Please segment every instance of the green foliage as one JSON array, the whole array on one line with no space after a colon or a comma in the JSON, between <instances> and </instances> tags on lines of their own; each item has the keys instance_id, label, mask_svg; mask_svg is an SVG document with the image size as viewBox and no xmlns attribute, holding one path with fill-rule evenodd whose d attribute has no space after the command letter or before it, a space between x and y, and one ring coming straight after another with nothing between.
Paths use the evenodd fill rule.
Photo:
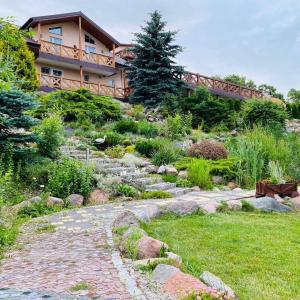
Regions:
<instances>
[{"instance_id":1,"label":"green foliage","mask_svg":"<svg viewBox=\"0 0 300 300\"><path fill-rule=\"evenodd\" d=\"M144 115L145 110L144 106L140 104L138 104L133 106L133 109L131 113L132 117L137 120L143 120L145 117L145 113Z\"/></svg>"},{"instance_id":2,"label":"green foliage","mask_svg":"<svg viewBox=\"0 0 300 300\"><path fill-rule=\"evenodd\" d=\"M268 100L256 99L248 100L244 102L241 112L241 114L243 121L246 126L253 126L254 124L272 128L273 127L279 127L283 128L285 125L285 121L288 117L284 107L278 105Z\"/></svg>"},{"instance_id":3,"label":"green foliage","mask_svg":"<svg viewBox=\"0 0 300 300\"><path fill-rule=\"evenodd\" d=\"M134 187L127 184L119 184L117 188L117 192L118 194L126 197L130 197L134 198L137 194L137 190Z\"/></svg>"},{"instance_id":4,"label":"green foliage","mask_svg":"<svg viewBox=\"0 0 300 300\"><path fill-rule=\"evenodd\" d=\"M123 134L127 132L137 133L138 131L138 123L131 119L125 119L125 118L115 123L114 130L115 131L119 133Z\"/></svg>"},{"instance_id":5,"label":"green foliage","mask_svg":"<svg viewBox=\"0 0 300 300\"><path fill-rule=\"evenodd\" d=\"M211 189L213 186L211 179L210 172L211 170L209 165L206 160L198 159L192 161L188 168L188 179L194 186L198 186L203 189Z\"/></svg>"},{"instance_id":6,"label":"green foliage","mask_svg":"<svg viewBox=\"0 0 300 300\"><path fill-rule=\"evenodd\" d=\"M90 91L84 89L80 89L75 91L56 91L40 97L39 99L40 105L34 113L38 117L42 117L46 113L59 111L66 121L89 120L94 123L103 123L112 120L117 120L121 118L121 114L120 105L109 97L93 95Z\"/></svg>"},{"instance_id":7,"label":"green foliage","mask_svg":"<svg viewBox=\"0 0 300 300\"><path fill-rule=\"evenodd\" d=\"M168 174L164 174L163 176L162 174L162 179L166 182L175 183L177 180L177 176L175 175Z\"/></svg>"},{"instance_id":8,"label":"green foliage","mask_svg":"<svg viewBox=\"0 0 300 300\"><path fill-rule=\"evenodd\" d=\"M27 130L31 127L36 124L35 120L25 113L27 111L33 108L35 104L34 100L30 94L23 92L19 90L0 90L0 153L4 153L10 144L15 155L20 155L29 150L28 143L34 142L36 140L36 136L34 134L27 132L22 132L23 129Z\"/></svg>"},{"instance_id":9,"label":"green foliage","mask_svg":"<svg viewBox=\"0 0 300 300\"><path fill-rule=\"evenodd\" d=\"M142 236L142 234L140 228L132 227L132 232L126 240L125 240L123 245L124 247L125 256L134 260L136 260L138 257L138 243Z\"/></svg>"},{"instance_id":10,"label":"green foliage","mask_svg":"<svg viewBox=\"0 0 300 300\"><path fill-rule=\"evenodd\" d=\"M73 286L72 286L70 290L73 292L75 292L83 290L89 290L90 288L89 284L85 282L81 282L77 284Z\"/></svg>"},{"instance_id":11,"label":"green foliage","mask_svg":"<svg viewBox=\"0 0 300 300\"><path fill-rule=\"evenodd\" d=\"M163 165L167 165L175 162L175 161L179 159L180 155L180 154L179 150L174 147L171 143L166 141L166 143L162 143L160 144L158 149L157 150L152 156L152 163L158 166Z\"/></svg>"},{"instance_id":12,"label":"green foliage","mask_svg":"<svg viewBox=\"0 0 300 300\"><path fill-rule=\"evenodd\" d=\"M92 167L84 165L83 163L70 159L64 159L54 163L50 166L49 171L49 175L48 184L46 190L56 197L65 198L71 194L75 193L83 195L86 199L90 193L92 189Z\"/></svg>"},{"instance_id":13,"label":"green foliage","mask_svg":"<svg viewBox=\"0 0 300 300\"><path fill-rule=\"evenodd\" d=\"M274 98L277 98L283 100L284 98L283 94L279 93L275 87L270 85L264 84L262 84L257 88L261 91L265 94L266 94Z\"/></svg>"},{"instance_id":14,"label":"green foliage","mask_svg":"<svg viewBox=\"0 0 300 300\"><path fill-rule=\"evenodd\" d=\"M193 144L189 150L188 153L189 156L213 160L226 159L228 154L226 149L224 145L221 143L211 140L204 140L199 143Z\"/></svg>"},{"instance_id":15,"label":"green foliage","mask_svg":"<svg viewBox=\"0 0 300 300\"><path fill-rule=\"evenodd\" d=\"M27 91L34 91L38 86L35 64L34 54L30 51L27 45L25 38L27 37L31 37L31 33L19 29L10 19L6 19L0 18L0 56L4 66L8 64L11 66L14 76L8 74L3 72L0 72L1 75L0 82L8 82L9 85L23 89Z\"/></svg>"},{"instance_id":16,"label":"green foliage","mask_svg":"<svg viewBox=\"0 0 300 300\"><path fill-rule=\"evenodd\" d=\"M145 137L149 138L153 138L157 136L158 134L158 129L156 124L148 122L149 121L143 120L139 122L138 123L138 133L145 136Z\"/></svg>"},{"instance_id":17,"label":"green foliage","mask_svg":"<svg viewBox=\"0 0 300 300\"><path fill-rule=\"evenodd\" d=\"M115 145L117 146L110 147L105 150L105 152L109 157L114 158L121 158L125 155L125 151L124 147L123 147L119 145Z\"/></svg>"},{"instance_id":18,"label":"green foliage","mask_svg":"<svg viewBox=\"0 0 300 300\"><path fill-rule=\"evenodd\" d=\"M140 195L140 199L159 199L172 198L173 196L169 192L157 190L158 191L144 192Z\"/></svg>"},{"instance_id":19,"label":"green foliage","mask_svg":"<svg viewBox=\"0 0 300 300\"><path fill-rule=\"evenodd\" d=\"M150 157L152 157L155 152L158 151L158 150L160 146L160 140L156 139L138 139L135 146L136 149L140 154L145 156L149 158Z\"/></svg>"},{"instance_id":20,"label":"green foliage","mask_svg":"<svg viewBox=\"0 0 300 300\"><path fill-rule=\"evenodd\" d=\"M159 104L163 101L165 94L169 93L174 94L179 94L183 83L179 78L183 72L183 68L175 65L174 60L177 54L181 51L181 47L173 44L175 38L176 32L168 31L165 30L166 23L162 21L162 17L160 13L156 11L151 14L151 18L142 29L143 32L135 34L136 40L132 50L135 55L135 59L128 63L128 73L129 85L133 90L130 99L132 103L142 103L147 106L154 106Z\"/></svg>"},{"instance_id":21,"label":"green foliage","mask_svg":"<svg viewBox=\"0 0 300 300\"><path fill-rule=\"evenodd\" d=\"M287 109L287 111L290 117L294 119L300 119L300 99L299 101L291 103L287 103L286 107Z\"/></svg>"},{"instance_id":22,"label":"green foliage","mask_svg":"<svg viewBox=\"0 0 300 300\"><path fill-rule=\"evenodd\" d=\"M40 124L34 129L38 137L37 142L38 149L41 155L51 158L57 158L59 155L59 148L62 144L63 140L64 127L60 116L56 114L53 114L48 117L44 118Z\"/></svg>"},{"instance_id":23,"label":"green foliage","mask_svg":"<svg viewBox=\"0 0 300 300\"><path fill-rule=\"evenodd\" d=\"M241 210L245 212L251 212L255 211L255 209L248 201L244 200L241 201L242 205L242 209Z\"/></svg>"},{"instance_id":24,"label":"green foliage","mask_svg":"<svg viewBox=\"0 0 300 300\"><path fill-rule=\"evenodd\" d=\"M27 206L25 206L18 211L18 216L23 218L28 217L34 218L49 214L51 214L62 210L62 208L61 207L57 205L58 206L52 205L54 206L47 206L45 202L43 201L39 202L33 203L31 205Z\"/></svg>"},{"instance_id":25,"label":"green foliage","mask_svg":"<svg viewBox=\"0 0 300 300\"><path fill-rule=\"evenodd\" d=\"M100 137L104 138L105 136L105 141L103 145L100 146L109 147L119 145L123 145L125 140L125 137L122 135L112 131L107 131L109 132L104 132L98 137Z\"/></svg>"},{"instance_id":26,"label":"green foliage","mask_svg":"<svg viewBox=\"0 0 300 300\"><path fill-rule=\"evenodd\" d=\"M288 99L290 102L299 103L300 101L300 90L292 89L288 92Z\"/></svg>"},{"instance_id":27,"label":"green foliage","mask_svg":"<svg viewBox=\"0 0 300 300\"><path fill-rule=\"evenodd\" d=\"M192 129L192 115L190 114L185 115L175 114L175 116L174 117L170 115L168 116L166 120L162 125L160 129L162 137L163 136L164 136L169 139L174 140L179 140L185 137L186 135L191 133Z\"/></svg>"}]
</instances>

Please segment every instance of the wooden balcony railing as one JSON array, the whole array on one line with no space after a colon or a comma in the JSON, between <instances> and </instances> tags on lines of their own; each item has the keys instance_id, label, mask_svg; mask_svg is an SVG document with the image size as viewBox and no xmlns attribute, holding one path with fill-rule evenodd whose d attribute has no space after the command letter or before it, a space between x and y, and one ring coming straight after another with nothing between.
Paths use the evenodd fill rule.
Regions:
<instances>
[{"instance_id":1,"label":"wooden balcony railing","mask_svg":"<svg viewBox=\"0 0 300 300\"><path fill-rule=\"evenodd\" d=\"M93 94L105 96L109 96L117 98L124 99L128 98L129 90L124 88L108 86L109 85L104 85L100 83L88 82L81 82L80 80L76 80L63 77L61 77L45 74L39 74L40 86L53 88L57 89L68 90L74 90L78 89L83 88L90 90Z\"/></svg>"},{"instance_id":2,"label":"wooden balcony railing","mask_svg":"<svg viewBox=\"0 0 300 300\"><path fill-rule=\"evenodd\" d=\"M116 51L116 56L117 56L127 61L127 60L131 60L134 59L135 55L134 54L130 49L126 48L125 48L121 50L117 52Z\"/></svg>"},{"instance_id":3,"label":"wooden balcony railing","mask_svg":"<svg viewBox=\"0 0 300 300\"><path fill-rule=\"evenodd\" d=\"M81 51L81 56L80 53L80 49L63 45L56 44L46 41L42 40L40 41L41 45L40 51L46 53L59 56L70 58L72 59L85 61L91 63L108 66L111 67L115 67L115 61L113 57L106 55L95 53L87 53L86 51L82 50Z\"/></svg>"}]
</instances>

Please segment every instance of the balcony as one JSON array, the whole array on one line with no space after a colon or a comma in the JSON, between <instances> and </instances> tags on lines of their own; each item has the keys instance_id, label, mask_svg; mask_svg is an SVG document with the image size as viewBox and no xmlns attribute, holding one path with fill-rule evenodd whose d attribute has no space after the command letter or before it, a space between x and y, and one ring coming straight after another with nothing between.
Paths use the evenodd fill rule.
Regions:
<instances>
[{"instance_id":1,"label":"balcony","mask_svg":"<svg viewBox=\"0 0 300 300\"><path fill-rule=\"evenodd\" d=\"M56 44L46 41L42 40L40 41L41 45L40 50L41 52L61 57L63 57L76 60L80 60L89 63L115 68L115 58L111 56L95 53L87 53L86 51L78 49L78 48L66 46L64 45Z\"/></svg>"},{"instance_id":2,"label":"balcony","mask_svg":"<svg viewBox=\"0 0 300 300\"><path fill-rule=\"evenodd\" d=\"M115 87L110 86L99 83L87 82L61 77L45 74L39 74L40 87L49 87L54 89L69 90L75 90L83 88L90 90L93 94L98 95L105 96L109 96L120 99L127 99L129 94L129 89L125 88Z\"/></svg>"}]
</instances>

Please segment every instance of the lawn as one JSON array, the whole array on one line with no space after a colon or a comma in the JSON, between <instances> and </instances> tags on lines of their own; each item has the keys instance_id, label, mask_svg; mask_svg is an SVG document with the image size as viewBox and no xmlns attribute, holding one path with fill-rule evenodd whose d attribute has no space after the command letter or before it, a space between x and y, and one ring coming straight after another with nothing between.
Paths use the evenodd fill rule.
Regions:
<instances>
[{"instance_id":1,"label":"lawn","mask_svg":"<svg viewBox=\"0 0 300 300\"><path fill-rule=\"evenodd\" d=\"M204 216L198 215L180 218L168 217L154 220L149 224L144 226L146 231L152 236L166 242L172 251L182 256L186 271L197 277L202 271L207 270L220 277L226 283L231 286L242 300L300 299L300 214L293 213L287 214L242 213L227 213Z\"/></svg>"}]
</instances>

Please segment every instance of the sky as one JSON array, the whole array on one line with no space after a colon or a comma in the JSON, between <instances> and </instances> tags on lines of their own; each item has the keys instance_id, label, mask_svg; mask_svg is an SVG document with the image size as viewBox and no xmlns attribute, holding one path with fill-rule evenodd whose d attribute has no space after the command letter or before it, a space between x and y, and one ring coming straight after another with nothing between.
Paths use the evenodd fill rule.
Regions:
<instances>
[{"instance_id":1,"label":"sky","mask_svg":"<svg viewBox=\"0 0 300 300\"><path fill-rule=\"evenodd\" d=\"M0 17L14 16L17 24L23 24L29 17L68 12L81 11L123 44L132 42L134 32L139 32L142 25L149 17L149 13L158 10L162 13L164 20L168 23L167 28L173 30L177 30L176 43L183 47L183 51L176 60L189 71L196 72L207 76L236 74L245 76L259 84L265 83L276 86L279 91L285 94L292 88L300 89L300 0L294 0L143 0L41 0L0 0Z\"/></svg>"}]
</instances>

